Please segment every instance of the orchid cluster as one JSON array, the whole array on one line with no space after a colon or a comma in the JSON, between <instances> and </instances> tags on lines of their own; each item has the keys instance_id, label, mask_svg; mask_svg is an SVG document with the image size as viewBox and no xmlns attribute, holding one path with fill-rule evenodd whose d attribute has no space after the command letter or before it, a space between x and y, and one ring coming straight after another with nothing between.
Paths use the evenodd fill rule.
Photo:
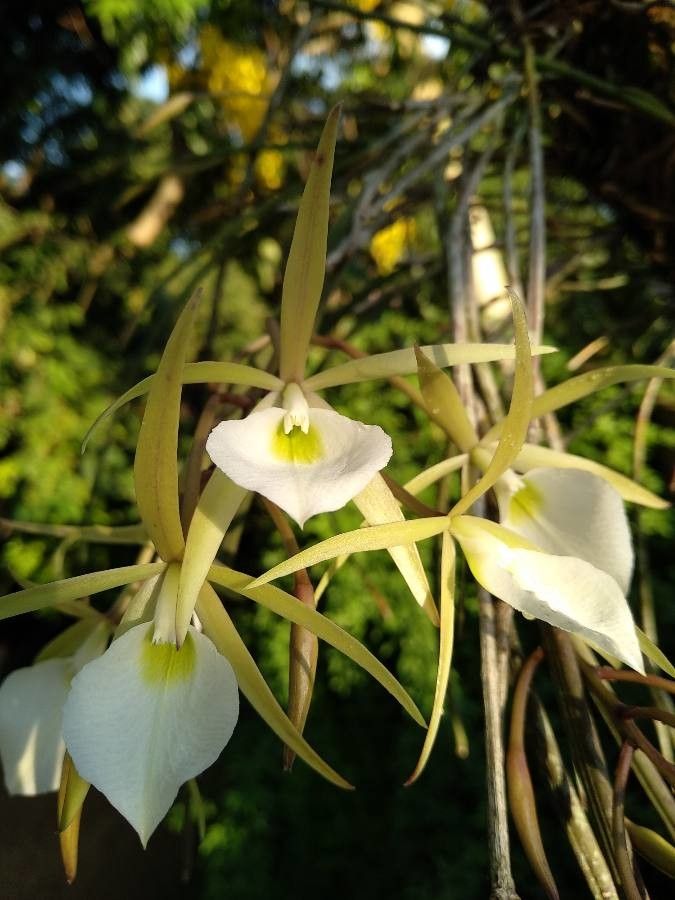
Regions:
<instances>
[{"instance_id":1,"label":"orchid cluster","mask_svg":"<svg viewBox=\"0 0 675 900\"><path fill-rule=\"evenodd\" d=\"M236 729L240 691L291 750L338 787L352 787L313 750L302 736L303 720L288 717L277 703L213 587L259 603L339 649L380 682L421 727L427 723L404 688L363 645L313 608L269 583L280 577L355 552L387 549L417 604L440 629L440 660L435 700L413 781L424 768L438 728L452 656L455 544L460 545L476 582L521 613L572 633L607 657L644 672L642 652L664 665L662 656L635 625L627 599L634 557L623 500L663 509L667 504L637 484L597 464L525 443L529 422L605 385L656 374L672 378L672 370L629 365L578 379L534 397L531 358L550 349L531 346L521 300L512 296L515 344L439 344L370 356L307 375L307 358L325 274L330 185L339 114L335 109L326 123L302 197L283 282L277 374L228 362L185 362L200 297L193 297L179 318L155 374L130 389L94 425L132 399L148 394L133 468L141 525L127 534L129 542L150 542L154 560L24 589L0 600L0 619L55 606L74 615L78 621L43 650L33 666L11 673L0 688L0 749L6 786L11 793L32 794L59 789L59 827L72 874L77 853L71 841L89 785L97 787L135 828L144 846L183 786L216 760ZM379 427L351 420L332 409L319 393L334 386L417 373L426 409L460 451L395 492L380 473L392 456L392 439ZM224 538L248 493L256 492L288 514L301 528L309 518L354 502L365 525L307 548L256 579L215 561ZM181 521L177 444L182 385L224 381L267 391L247 417L218 423L206 440L205 451L215 467L188 522ZM443 367L515 358L514 384L508 416L480 439ZM470 466L484 473L452 508L406 520L400 503L455 469ZM440 614L416 545L420 540L442 536ZM81 598L116 588L125 590L105 613ZM489 490L497 497L499 523L482 516L477 506Z\"/></svg>"}]
</instances>

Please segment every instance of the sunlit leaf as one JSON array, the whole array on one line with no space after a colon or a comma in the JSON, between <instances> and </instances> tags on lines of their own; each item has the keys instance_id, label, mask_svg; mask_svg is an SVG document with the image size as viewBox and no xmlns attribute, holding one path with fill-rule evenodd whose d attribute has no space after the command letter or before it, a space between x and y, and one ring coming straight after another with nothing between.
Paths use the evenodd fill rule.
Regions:
<instances>
[{"instance_id":1,"label":"sunlit leaf","mask_svg":"<svg viewBox=\"0 0 675 900\"><path fill-rule=\"evenodd\" d=\"M346 789L353 789L351 785L321 759L294 727L275 698L211 585L207 583L202 588L197 605L197 612L205 632L217 648L230 663L235 673L241 691L263 719L282 741L312 768L336 786Z\"/></svg>"},{"instance_id":2,"label":"sunlit leaf","mask_svg":"<svg viewBox=\"0 0 675 900\"><path fill-rule=\"evenodd\" d=\"M469 458L468 454L461 454L439 462L420 473L404 485L405 489L411 494L416 495L420 493L432 484L440 480L447 475L459 469L467 462Z\"/></svg>"},{"instance_id":3,"label":"sunlit leaf","mask_svg":"<svg viewBox=\"0 0 675 900\"><path fill-rule=\"evenodd\" d=\"M438 626L438 613L418 550L413 542L407 545L390 547L388 551L418 604L423 608L433 623ZM370 526L405 520L399 504L383 477L378 472L361 492L354 497L353 501Z\"/></svg>"},{"instance_id":4,"label":"sunlit leaf","mask_svg":"<svg viewBox=\"0 0 675 900\"><path fill-rule=\"evenodd\" d=\"M67 750L63 762L61 780L57 805L57 826L59 831L63 832L70 826L74 818L79 815L90 786L78 773Z\"/></svg>"},{"instance_id":5,"label":"sunlit leaf","mask_svg":"<svg viewBox=\"0 0 675 900\"><path fill-rule=\"evenodd\" d=\"M340 109L337 105L329 114L318 145L299 207L298 214L285 272L282 290L280 334L280 375L283 381L302 381L305 363L325 276L330 188Z\"/></svg>"},{"instance_id":6,"label":"sunlit leaf","mask_svg":"<svg viewBox=\"0 0 675 900\"><path fill-rule=\"evenodd\" d=\"M463 405L457 389L450 378L419 349L415 348L420 386L426 407L429 413L461 451L466 452L472 449L478 442L478 437Z\"/></svg>"},{"instance_id":7,"label":"sunlit leaf","mask_svg":"<svg viewBox=\"0 0 675 900\"><path fill-rule=\"evenodd\" d=\"M454 638L455 568L456 551L452 537L447 532L442 535L441 567L440 578L441 585L440 632L439 657L435 693L428 731L417 763L414 770L406 782L408 786L416 781L424 769L434 745L440 724L451 668Z\"/></svg>"},{"instance_id":8,"label":"sunlit leaf","mask_svg":"<svg viewBox=\"0 0 675 900\"><path fill-rule=\"evenodd\" d=\"M495 484L498 479L512 463L524 443L530 421L533 395L533 378L530 347L526 316L522 302L515 293L509 292L513 314L516 359L514 381L509 411L504 420L504 426L500 440L489 464L482 477L459 501L451 511L451 516L459 515L469 510L473 503Z\"/></svg>"},{"instance_id":9,"label":"sunlit leaf","mask_svg":"<svg viewBox=\"0 0 675 900\"><path fill-rule=\"evenodd\" d=\"M76 877L78 864L80 822L84 800L88 791L89 784L81 779L77 773L67 752L66 751L63 762L62 773L57 803L57 812L61 858L67 883L72 884Z\"/></svg>"},{"instance_id":10,"label":"sunlit leaf","mask_svg":"<svg viewBox=\"0 0 675 900\"><path fill-rule=\"evenodd\" d=\"M417 373L417 364L414 347L369 356L326 369L305 380L304 386L307 391L317 391L330 387L397 375L408 375ZM446 343L419 347L420 351L437 366L441 368L463 364L515 359L514 344L468 343L464 344ZM556 347L532 347L532 355L540 355L556 352Z\"/></svg>"},{"instance_id":11,"label":"sunlit leaf","mask_svg":"<svg viewBox=\"0 0 675 900\"><path fill-rule=\"evenodd\" d=\"M126 566L78 576L33 587L7 595L0 599L0 621L16 615L40 610L64 602L78 599L91 594L119 587L133 582L147 579L161 572L165 567L164 561L146 564Z\"/></svg>"},{"instance_id":12,"label":"sunlit leaf","mask_svg":"<svg viewBox=\"0 0 675 900\"><path fill-rule=\"evenodd\" d=\"M448 522L445 516L418 519L383 525L366 527L334 536L307 549L277 565L261 576L250 583L249 587L257 587L283 576L344 554L384 549L404 545L437 535L448 528Z\"/></svg>"},{"instance_id":13,"label":"sunlit leaf","mask_svg":"<svg viewBox=\"0 0 675 900\"><path fill-rule=\"evenodd\" d=\"M401 705L418 724L425 727L425 720L406 691L384 666L357 640L325 616L301 602L293 596L271 585L250 588L250 576L221 565L216 564L210 568L209 580L214 583L247 597L288 620L305 628L341 652L361 667L380 683Z\"/></svg>"},{"instance_id":14,"label":"sunlit leaf","mask_svg":"<svg viewBox=\"0 0 675 900\"><path fill-rule=\"evenodd\" d=\"M154 380L150 389L138 439L134 465L134 478L136 498L141 518L161 558L167 561L180 559L185 547L180 517L178 479L177 446L182 386L181 377L189 340L201 293L197 291L185 306L164 349Z\"/></svg>"},{"instance_id":15,"label":"sunlit leaf","mask_svg":"<svg viewBox=\"0 0 675 900\"><path fill-rule=\"evenodd\" d=\"M568 379L561 384L549 389L533 400L531 418L537 418L549 412L555 411L609 386L657 377L665 379L675 378L675 369L666 367L646 365L625 365L599 369ZM496 440L505 425L505 420L492 427L482 439L483 444Z\"/></svg>"},{"instance_id":16,"label":"sunlit leaf","mask_svg":"<svg viewBox=\"0 0 675 900\"><path fill-rule=\"evenodd\" d=\"M184 557L181 568L176 615L176 633L180 642L186 632L199 592L226 533L240 505L248 492L234 483L218 469L215 469L203 491L189 527Z\"/></svg>"}]
</instances>

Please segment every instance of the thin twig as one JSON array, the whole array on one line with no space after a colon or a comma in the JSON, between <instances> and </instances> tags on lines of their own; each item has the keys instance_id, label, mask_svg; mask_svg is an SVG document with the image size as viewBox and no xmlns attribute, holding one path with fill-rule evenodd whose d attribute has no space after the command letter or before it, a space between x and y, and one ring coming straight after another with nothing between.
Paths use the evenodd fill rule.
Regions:
<instances>
[{"instance_id":1,"label":"thin twig","mask_svg":"<svg viewBox=\"0 0 675 900\"><path fill-rule=\"evenodd\" d=\"M620 872L622 886L627 900L643 900L644 894L640 891L636 882L630 857L625 828L624 814L625 792L635 748L626 740L622 745L617 766L613 792L612 830L613 834L615 854Z\"/></svg>"}]
</instances>

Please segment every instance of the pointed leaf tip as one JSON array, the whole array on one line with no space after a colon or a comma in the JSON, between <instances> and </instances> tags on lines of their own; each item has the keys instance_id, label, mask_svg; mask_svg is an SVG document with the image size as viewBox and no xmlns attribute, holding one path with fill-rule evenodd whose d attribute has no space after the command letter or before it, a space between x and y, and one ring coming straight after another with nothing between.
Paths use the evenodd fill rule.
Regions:
<instances>
[{"instance_id":1,"label":"pointed leaf tip","mask_svg":"<svg viewBox=\"0 0 675 900\"><path fill-rule=\"evenodd\" d=\"M308 349L323 288L326 260L330 189L340 110L338 105L331 110L325 125L313 160L300 204L282 287L280 334L280 375L283 381L302 381Z\"/></svg>"},{"instance_id":2,"label":"pointed leaf tip","mask_svg":"<svg viewBox=\"0 0 675 900\"><path fill-rule=\"evenodd\" d=\"M451 511L451 515L456 516L467 512L474 503L493 486L509 467L517 456L524 443L531 418L534 390L534 382L532 370L532 357L525 310L522 302L516 293L509 289L509 295L512 307L516 355L515 376L509 410L503 421L502 435L493 456L482 477L459 501Z\"/></svg>"},{"instance_id":3,"label":"pointed leaf tip","mask_svg":"<svg viewBox=\"0 0 675 900\"><path fill-rule=\"evenodd\" d=\"M182 375L189 339L201 293L198 288L185 306L166 345L156 373L151 385L139 435L134 465L134 479L137 502L142 520L161 558L167 561L182 558L184 543L179 510L177 446L182 386Z\"/></svg>"}]
</instances>

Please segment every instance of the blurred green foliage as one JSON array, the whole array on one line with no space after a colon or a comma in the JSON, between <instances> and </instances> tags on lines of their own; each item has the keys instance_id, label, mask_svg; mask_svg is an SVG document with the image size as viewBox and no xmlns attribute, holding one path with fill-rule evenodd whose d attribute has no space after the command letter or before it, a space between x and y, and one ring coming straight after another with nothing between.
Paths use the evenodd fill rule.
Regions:
<instances>
[{"instance_id":1,"label":"blurred green foliage","mask_svg":"<svg viewBox=\"0 0 675 900\"><path fill-rule=\"evenodd\" d=\"M136 521L130 466L142 407L137 401L119 413L79 456L86 427L115 396L153 370L179 308L197 283L206 293L193 356L269 363L270 349L256 343L278 311L282 270L308 159L329 105L344 100L344 134L337 150L327 284L320 331L370 353L452 338L445 254L446 232L468 173L491 140L496 146L478 190L501 246L511 224L523 273L528 263L528 142L516 143L528 113L518 90L503 111L427 169L424 164L448 132L506 96L521 69L516 28L505 4L455 3L374 2L330 3L89 0L81 3L29 1L3 11L5 103L0 118L0 511L4 517L40 522L125 524ZM428 771L414 789L399 788L415 763L422 735L355 666L333 651L322 652L307 736L321 753L360 786L356 795L344 796L298 764L291 777L281 775L279 744L247 709L220 764L202 779L209 820L192 884L201 897L311 896L481 898L487 891L476 601L468 587L461 597L452 706L469 734L471 756L457 759L446 722ZM660 104L671 102L670 67L660 50L673 30L673 17L576 3L569 24L543 4L525 22L540 55L555 47L564 63L597 79L593 90L577 77L541 70L547 180L548 270L545 339L561 349L542 363L550 384L569 376L568 361L600 335L607 343L583 366L656 361L673 333L672 220L661 213L673 188L660 161L673 138L642 102L615 99L622 84L652 92ZM321 607L394 669L423 710L429 711L435 682L436 634L406 593L386 554L354 558L336 576ZM391 475L401 482L446 455L442 434L394 387L376 383L335 389L329 398L339 411L383 427L394 439ZM559 415L571 449L631 474L636 414L644 386L608 389ZM2 546L2 594L27 580L43 580L133 560L129 548L92 547L14 533ZM265 610L232 603L237 625L280 699L287 693L288 629ZM668 586L675 577L673 516L647 511L638 521L649 542L656 607L665 627L674 621ZM650 424L645 485L666 496L673 479L675 393L664 386ZM282 544L254 502L235 555L237 567L256 574L282 558ZM15 624L6 664L25 662L54 628L54 615ZM360 524L350 508L310 521L301 540L311 542ZM183 410L183 451L210 390L187 388ZM372 237L403 217L415 225L385 235L388 265L378 264ZM511 219L504 204L504 167L515 146ZM578 888L574 861L555 849L569 895ZM316 347L311 364L344 361L343 352ZM629 30L635 39L626 73L622 39ZM439 564L430 542L422 550L432 574ZM233 397L221 388L221 413L231 414ZM524 875L522 897L539 896ZM613 38L595 41L603 20Z\"/></svg>"}]
</instances>

